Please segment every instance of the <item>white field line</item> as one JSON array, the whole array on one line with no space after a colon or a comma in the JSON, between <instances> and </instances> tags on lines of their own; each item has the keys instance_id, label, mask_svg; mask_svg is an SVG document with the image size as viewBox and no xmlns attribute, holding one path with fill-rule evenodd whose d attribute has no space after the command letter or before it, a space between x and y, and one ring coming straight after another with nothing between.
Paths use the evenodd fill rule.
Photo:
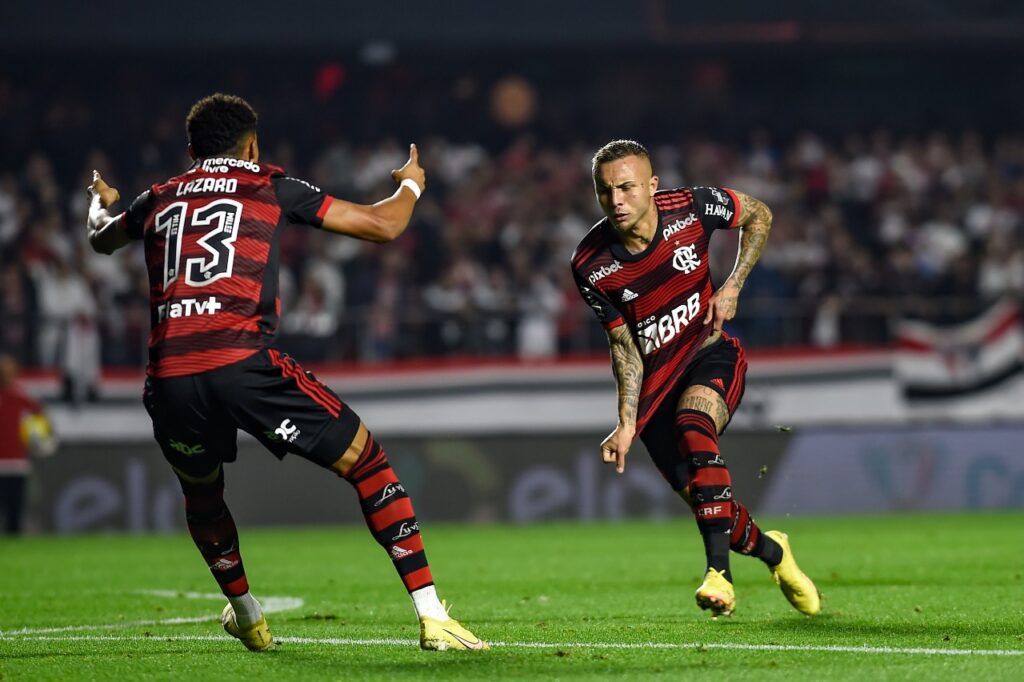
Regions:
<instances>
[{"instance_id":1,"label":"white field line","mask_svg":"<svg viewBox=\"0 0 1024 682\"><path fill-rule=\"evenodd\" d=\"M80 625L44 628L25 628L9 631L0 631L0 638L32 635L99 630L114 630L138 627L196 623L219 620L220 616L219 610L217 613L193 617L178 617L162 619L127 621L116 623ZM269 596L261 598L260 602L265 613L272 613L301 608L304 604L304 599L284 596ZM170 598L182 598L194 600L217 600L223 602L226 598L220 593L179 592L168 590L146 590L138 593L152 596Z\"/></svg>"},{"instance_id":2,"label":"white field line","mask_svg":"<svg viewBox=\"0 0 1024 682\"><path fill-rule=\"evenodd\" d=\"M922 648L827 645L787 645L691 642L687 643L636 643L502 642L491 642L492 647L515 649L589 649L612 650L734 650L788 652L827 652L861 654L943 656L956 656L1015 657L1024 656L1023 650ZM227 636L179 635L165 636L155 635L148 637L142 636L71 635L61 636L21 635L13 633L0 634L0 639L42 641L154 641L177 642L211 641L234 641ZM418 640L406 639L361 639L339 638L279 637L275 641L287 644L312 645L413 647L418 645Z\"/></svg>"}]
</instances>

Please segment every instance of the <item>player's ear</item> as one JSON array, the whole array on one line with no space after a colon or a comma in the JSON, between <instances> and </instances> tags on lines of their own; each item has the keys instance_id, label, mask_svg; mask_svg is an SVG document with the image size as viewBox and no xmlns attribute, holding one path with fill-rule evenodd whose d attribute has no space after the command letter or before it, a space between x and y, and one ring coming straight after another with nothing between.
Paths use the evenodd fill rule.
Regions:
<instances>
[{"instance_id":1,"label":"player's ear","mask_svg":"<svg viewBox=\"0 0 1024 682\"><path fill-rule=\"evenodd\" d=\"M258 162L259 156L259 150L257 138L257 134L253 133L248 145L249 160L253 162Z\"/></svg>"},{"instance_id":2,"label":"player's ear","mask_svg":"<svg viewBox=\"0 0 1024 682\"><path fill-rule=\"evenodd\" d=\"M659 180L658 176L654 175L651 177L650 188L650 196L654 195L658 188Z\"/></svg>"},{"instance_id":3,"label":"player's ear","mask_svg":"<svg viewBox=\"0 0 1024 682\"><path fill-rule=\"evenodd\" d=\"M193 147L191 143L187 145L187 151L190 158L193 161L197 159L197 156Z\"/></svg>"}]
</instances>

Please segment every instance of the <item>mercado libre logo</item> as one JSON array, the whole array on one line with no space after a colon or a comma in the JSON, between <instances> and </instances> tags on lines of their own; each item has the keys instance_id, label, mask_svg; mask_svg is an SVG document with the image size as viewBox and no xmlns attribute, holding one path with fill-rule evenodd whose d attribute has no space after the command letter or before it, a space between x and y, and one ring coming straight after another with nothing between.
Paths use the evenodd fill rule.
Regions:
<instances>
[{"instance_id":1,"label":"mercado libre logo","mask_svg":"<svg viewBox=\"0 0 1024 682\"><path fill-rule=\"evenodd\" d=\"M887 499L892 509L905 510L923 508L927 505L930 493L948 460L948 455L940 445L932 440L925 440L896 438L885 444L874 443L869 445L861 458L869 478L876 486L880 494Z\"/></svg>"}]
</instances>

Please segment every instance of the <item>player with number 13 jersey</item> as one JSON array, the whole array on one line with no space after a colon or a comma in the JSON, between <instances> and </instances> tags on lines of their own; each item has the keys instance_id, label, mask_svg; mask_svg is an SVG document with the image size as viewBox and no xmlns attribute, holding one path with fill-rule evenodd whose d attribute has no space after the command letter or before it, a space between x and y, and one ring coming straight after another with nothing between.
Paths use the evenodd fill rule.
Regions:
<instances>
[{"instance_id":1,"label":"player with number 13 jersey","mask_svg":"<svg viewBox=\"0 0 1024 682\"><path fill-rule=\"evenodd\" d=\"M398 186L393 195L368 206L333 198L314 186L260 160L256 111L238 96L215 94L196 102L186 120L192 165L186 172L145 190L124 212L115 216L109 210L120 194L94 172L87 229L92 248L107 254L142 239L149 276L152 325L143 403L152 420L154 436L183 489L188 530L228 602L222 613L223 628L252 651L268 650L274 642L261 606L250 592L235 525L224 498L224 465L237 459L237 429L248 432L279 458L294 453L340 476L354 487L371 534L387 553L412 600L420 625L420 646L426 650L485 649L489 646L451 618L436 592L412 503L382 448L355 412L332 390L273 344L281 308L278 296L278 239L288 224L302 224L371 242L390 242L405 231L426 181L415 144L405 165L390 174Z\"/></svg>"},{"instance_id":2,"label":"player with number 13 jersey","mask_svg":"<svg viewBox=\"0 0 1024 682\"><path fill-rule=\"evenodd\" d=\"M197 158L189 170L142 193L123 214L128 237L143 240L150 283L151 320L149 376L172 377L198 373L240 361L273 344L279 316L277 241L281 230L292 223L320 227L333 199L308 182L287 176L282 169L271 165L230 158Z\"/></svg>"}]
</instances>

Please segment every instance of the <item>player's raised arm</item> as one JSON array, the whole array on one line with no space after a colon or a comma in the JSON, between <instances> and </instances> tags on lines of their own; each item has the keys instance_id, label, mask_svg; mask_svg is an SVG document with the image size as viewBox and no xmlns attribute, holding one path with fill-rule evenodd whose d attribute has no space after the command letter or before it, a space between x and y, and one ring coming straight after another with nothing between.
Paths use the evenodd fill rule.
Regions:
<instances>
[{"instance_id":1,"label":"player's raised arm","mask_svg":"<svg viewBox=\"0 0 1024 682\"><path fill-rule=\"evenodd\" d=\"M365 205L334 199L323 217L323 229L369 241L380 243L390 241L401 235L408 225L416 202L425 187L425 173L418 161L418 151L414 143L410 148L409 160L399 169L392 171L391 176L399 186L391 197L371 205Z\"/></svg>"},{"instance_id":2,"label":"player's raised arm","mask_svg":"<svg viewBox=\"0 0 1024 682\"><path fill-rule=\"evenodd\" d=\"M750 272L760 257L768 237L772 224L772 212L762 201L738 191L732 191L740 205L736 223L741 229L740 243L736 263L733 271L728 278L709 300L708 312L704 320L705 325L713 321L715 334L721 332L723 324L734 317L737 311L738 297Z\"/></svg>"},{"instance_id":3,"label":"player's raised arm","mask_svg":"<svg viewBox=\"0 0 1024 682\"><path fill-rule=\"evenodd\" d=\"M617 473L623 473L625 464L625 458L630 448L636 432L636 422L639 397L643 379L643 367L642 358L627 325L622 324L607 331L612 361L613 373L617 384L618 402L618 423L615 429L601 444L602 458L607 463L615 463Z\"/></svg>"},{"instance_id":4,"label":"player's raised arm","mask_svg":"<svg viewBox=\"0 0 1024 682\"><path fill-rule=\"evenodd\" d=\"M131 241L124 229L122 216L113 217L108 210L120 197L118 190L110 186L103 180L98 171L93 170L93 183L88 188L90 200L87 222L87 228L89 243L95 251L109 255L118 249L128 245Z\"/></svg>"}]
</instances>

